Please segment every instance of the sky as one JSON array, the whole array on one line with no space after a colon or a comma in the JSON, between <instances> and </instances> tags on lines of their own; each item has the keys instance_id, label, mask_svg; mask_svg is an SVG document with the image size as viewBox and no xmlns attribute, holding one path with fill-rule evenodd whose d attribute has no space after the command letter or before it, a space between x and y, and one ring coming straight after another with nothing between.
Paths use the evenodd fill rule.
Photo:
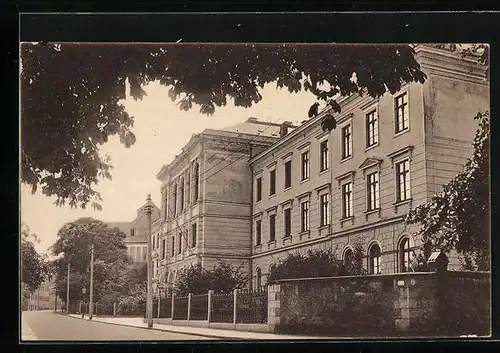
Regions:
<instances>
[{"instance_id":1,"label":"sky","mask_svg":"<svg viewBox=\"0 0 500 353\"><path fill-rule=\"evenodd\" d=\"M164 164L168 164L189 140L193 134L198 133L207 128L217 129L240 123L253 116L262 121L282 122L288 120L296 124L306 119L309 106L317 100L311 93L301 92L293 94L284 89L277 89L275 84L268 84L261 92L263 100L249 108L235 107L231 100L225 107L217 108L213 116L202 115L196 106L186 112L181 110L168 96L168 89L155 81L144 87L147 94L142 100L136 101L130 97L122 102L129 114L135 117L133 131L137 138L136 144L128 148L121 144L118 137L110 138L107 144L101 146L101 155L110 155L113 166L112 180L102 180L95 189L101 193L103 210L99 211L90 208L85 210L72 208L68 205L59 207L54 204L55 197L50 198L39 192L32 194L29 187L21 184L21 221L27 224L32 232L40 238L40 243L35 245L38 252L43 253L57 240L57 232L64 224L82 217L92 217L107 222L131 221L136 217L137 209L146 202L147 194L150 193L153 201L160 207L160 182L156 178L156 174Z\"/></svg>"}]
</instances>

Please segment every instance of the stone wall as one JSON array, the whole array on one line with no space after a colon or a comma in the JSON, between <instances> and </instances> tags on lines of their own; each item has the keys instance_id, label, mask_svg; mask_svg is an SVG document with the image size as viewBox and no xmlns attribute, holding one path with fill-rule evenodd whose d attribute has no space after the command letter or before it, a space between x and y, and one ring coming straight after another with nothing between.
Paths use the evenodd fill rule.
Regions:
<instances>
[{"instance_id":1,"label":"stone wall","mask_svg":"<svg viewBox=\"0 0 500 353\"><path fill-rule=\"evenodd\" d=\"M490 273L474 272L453 272L409 273L385 275L334 277L306 279L283 280L269 286L268 324L273 332L296 334L318 334L340 337L457 337L464 334L475 334L479 336L486 336L490 334Z\"/></svg>"}]
</instances>

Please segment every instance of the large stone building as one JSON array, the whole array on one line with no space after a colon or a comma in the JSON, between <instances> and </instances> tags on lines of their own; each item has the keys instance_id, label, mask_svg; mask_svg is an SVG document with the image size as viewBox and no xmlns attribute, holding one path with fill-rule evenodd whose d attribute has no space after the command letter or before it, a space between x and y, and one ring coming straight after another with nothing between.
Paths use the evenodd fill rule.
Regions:
<instances>
[{"instance_id":1,"label":"large stone building","mask_svg":"<svg viewBox=\"0 0 500 353\"><path fill-rule=\"evenodd\" d=\"M251 271L254 285L263 284L271 266L291 252L317 248L332 248L343 258L350 256L356 243L361 243L367 256L365 265L369 273L389 273L409 271L410 253L420 242L411 236L412 230L404 226L403 219L408 210L426 202L459 172L471 154L473 137L478 126L473 117L480 111L489 110L489 83L485 67L473 60L434 46L417 45L416 58L427 77L426 83L405 84L397 94L387 93L378 100L368 96L353 95L338 100L343 112L335 115L338 127L330 132L321 130L321 120L328 110L294 128L268 124L270 131L254 119L225 131L208 130L193 137L174 161L159 172L158 177L163 183L162 217L167 221L159 231L164 251L164 271L171 282L177 269L198 261L209 267L219 258L245 264L246 271Z\"/></svg>"},{"instance_id":2,"label":"large stone building","mask_svg":"<svg viewBox=\"0 0 500 353\"><path fill-rule=\"evenodd\" d=\"M126 237L124 240L127 250L128 255L133 259L134 263L138 263L138 264L146 262L147 256L148 225L148 221L145 209L144 209L147 203L137 209L137 214L135 219L130 222L109 222L107 223L109 227L116 227L125 233ZM160 217L160 210L153 202L151 214L152 224L156 222Z\"/></svg>"},{"instance_id":3,"label":"large stone building","mask_svg":"<svg viewBox=\"0 0 500 353\"><path fill-rule=\"evenodd\" d=\"M198 263L206 267L214 266L219 259L229 262L235 266L243 266L246 271L250 271L252 206L252 176L248 160L278 140L280 132L285 129L293 129L292 123L278 124L259 122L254 118L250 118L246 122L220 130L205 129L202 133L194 135L182 151L170 164L162 167L157 176L162 183L162 219L159 234L153 239L160 259L158 266L168 283L172 283L179 269Z\"/></svg>"}]
</instances>

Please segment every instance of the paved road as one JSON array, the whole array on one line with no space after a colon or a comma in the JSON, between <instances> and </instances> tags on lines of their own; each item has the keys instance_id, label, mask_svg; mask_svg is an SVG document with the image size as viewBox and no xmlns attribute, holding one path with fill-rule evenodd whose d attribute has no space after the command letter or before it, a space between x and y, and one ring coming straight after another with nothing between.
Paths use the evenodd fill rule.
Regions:
<instances>
[{"instance_id":1,"label":"paved road","mask_svg":"<svg viewBox=\"0 0 500 353\"><path fill-rule=\"evenodd\" d=\"M83 320L65 316L49 311L27 311L22 313L21 327L23 340L41 340L82 341L125 340L136 341L153 340L157 341L166 340L208 340L211 338L206 337L159 331L140 328L127 327L92 321Z\"/></svg>"}]
</instances>

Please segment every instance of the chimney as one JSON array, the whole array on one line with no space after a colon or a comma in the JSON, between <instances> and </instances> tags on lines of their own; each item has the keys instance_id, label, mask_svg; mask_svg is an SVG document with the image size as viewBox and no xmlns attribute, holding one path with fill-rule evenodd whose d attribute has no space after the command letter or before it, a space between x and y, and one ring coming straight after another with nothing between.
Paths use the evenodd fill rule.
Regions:
<instances>
[{"instance_id":1,"label":"chimney","mask_svg":"<svg viewBox=\"0 0 500 353\"><path fill-rule=\"evenodd\" d=\"M292 124L290 121L284 121L280 126L280 137L284 137L288 132L288 127L293 125Z\"/></svg>"}]
</instances>

